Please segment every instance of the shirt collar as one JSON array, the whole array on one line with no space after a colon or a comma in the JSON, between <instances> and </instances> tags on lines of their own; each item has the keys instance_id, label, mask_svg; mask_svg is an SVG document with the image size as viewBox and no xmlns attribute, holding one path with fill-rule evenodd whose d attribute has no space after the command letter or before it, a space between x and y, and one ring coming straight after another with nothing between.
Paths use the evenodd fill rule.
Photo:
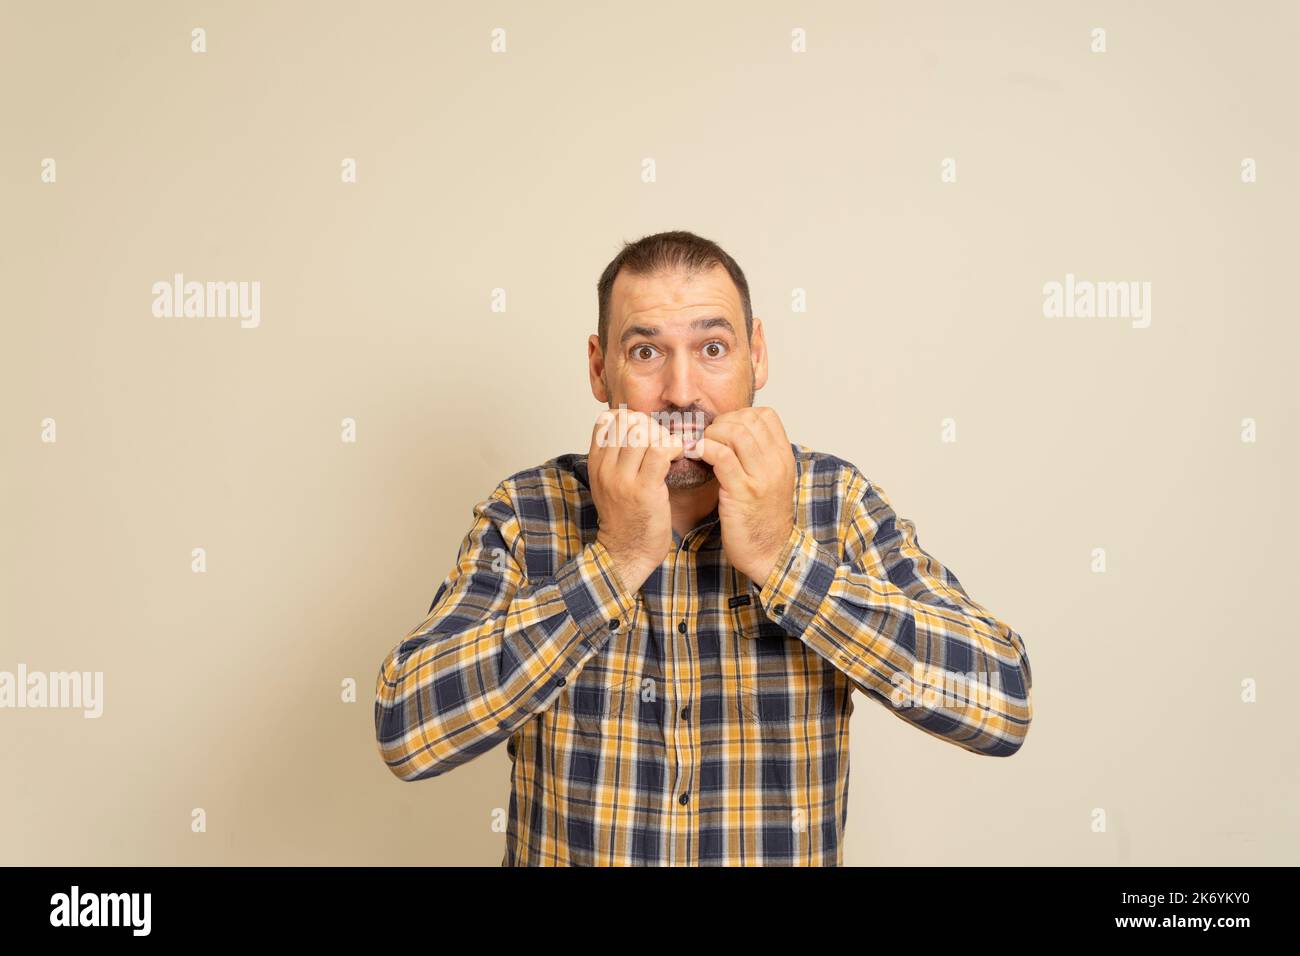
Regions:
<instances>
[{"instance_id":1,"label":"shirt collar","mask_svg":"<svg viewBox=\"0 0 1300 956\"><path fill-rule=\"evenodd\" d=\"M717 523L719 519L718 506L715 504L711 511L705 516L691 529L687 533L688 536L696 533ZM674 530L672 531L674 544L680 546L684 538ZM698 535L696 541L701 541L708 537L708 534Z\"/></svg>"}]
</instances>

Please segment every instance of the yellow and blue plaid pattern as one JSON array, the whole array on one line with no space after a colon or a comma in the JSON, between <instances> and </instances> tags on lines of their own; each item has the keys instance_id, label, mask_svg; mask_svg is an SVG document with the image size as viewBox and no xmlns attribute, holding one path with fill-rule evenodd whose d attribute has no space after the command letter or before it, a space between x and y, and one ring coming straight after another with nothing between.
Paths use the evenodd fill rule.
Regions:
<instances>
[{"instance_id":1,"label":"yellow and blue plaid pattern","mask_svg":"<svg viewBox=\"0 0 1300 956\"><path fill-rule=\"evenodd\" d=\"M726 561L716 509L676 543L677 548L634 595L624 589L597 534L597 515L589 492L586 455L567 454L505 479L474 511L474 522L425 619L387 655L376 683L375 724L381 756L395 775L408 782L437 776L504 742L513 765L504 865L842 865L849 768L849 721L855 688L926 732L977 754L1008 757L1019 749L1031 721L1031 671L1022 638L967 595L954 574L920 548L913 523L896 515L882 490L842 459L792 443L797 465L795 526L768 580L753 583Z\"/></svg>"}]
</instances>

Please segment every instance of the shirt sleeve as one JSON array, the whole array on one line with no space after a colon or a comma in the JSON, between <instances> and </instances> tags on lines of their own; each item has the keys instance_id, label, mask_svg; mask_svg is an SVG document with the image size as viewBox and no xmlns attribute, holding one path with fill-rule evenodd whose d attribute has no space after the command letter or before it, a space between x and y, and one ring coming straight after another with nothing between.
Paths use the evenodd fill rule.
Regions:
<instances>
[{"instance_id":1,"label":"shirt sleeve","mask_svg":"<svg viewBox=\"0 0 1300 956\"><path fill-rule=\"evenodd\" d=\"M427 617L394 647L383 662L377 679L374 717L380 754L394 775L408 782L438 776L503 742L532 717L553 705L563 685L603 648L611 635L632 630L641 607L641 596L627 593L604 546L594 539L551 577L527 578L521 527L504 482L487 500L474 507L474 523L460 546L457 563L438 589Z\"/></svg>"},{"instance_id":2,"label":"shirt sleeve","mask_svg":"<svg viewBox=\"0 0 1300 956\"><path fill-rule=\"evenodd\" d=\"M883 490L854 469L846 491L848 514L841 556L796 524L767 580L757 590L758 599L768 616L848 676L861 691L920 729L974 753L1009 757L1020 748L1032 720L1031 668L1022 637L968 595L954 574L920 547L914 523L896 514Z\"/></svg>"}]
</instances>

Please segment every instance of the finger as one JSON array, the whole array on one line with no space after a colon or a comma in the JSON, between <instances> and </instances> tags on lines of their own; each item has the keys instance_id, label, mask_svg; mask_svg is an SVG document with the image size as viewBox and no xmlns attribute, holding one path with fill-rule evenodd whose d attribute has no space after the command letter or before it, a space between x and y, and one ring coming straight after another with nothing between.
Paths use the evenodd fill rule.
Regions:
<instances>
[{"instance_id":1,"label":"finger","mask_svg":"<svg viewBox=\"0 0 1300 956\"><path fill-rule=\"evenodd\" d=\"M675 460L684 454L684 439L679 435L674 433L668 428L650 416L650 444L652 448L664 449L670 451L668 462Z\"/></svg>"},{"instance_id":2,"label":"finger","mask_svg":"<svg viewBox=\"0 0 1300 956\"><path fill-rule=\"evenodd\" d=\"M614 419L614 413L606 408L597 416L592 431L592 447L602 447L607 444L610 427Z\"/></svg>"},{"instance_id":3,"label":"finger","mask_svg":"<svg viewBox=\"0 0 1300 956\"><path fill-rule=\"evenodd\" d=\"M673 461L684 454L684 443L682 439L656 421L653 416L637 413L644 421L644 434L645 448L637 469L637 480L645 482L650 485L663 483ZM636 441L641 441L640 427ZM638 426L642 423L638 419Z\"/></svg>"},{"instance_id":4,"label":"finger","mask_svg":"<svg viewBox=\"0 0 1300 956\"><path fill-rule=\"evenodd\" d=\"M762 415L760 408L750 406L729 411L715 418L711 424L731 426L740 426L748 429L761 446L768 430L760 425Z\"/></svg>"},{"instance_id":5,"label":"finger","mask_svg":"<svg viewBox=\"0 0 1300 956\"><path fill-rule=\"evenodd\" d=\"M784 446L790 443L778 413L772 408L768 406L755 407L755 421L761 424L776 445Z\"/></svg>"},{"instance_id":6,"label":"finger","mask_svg":"<svg viewBox=\"0 0 1300 956\"><path fill-rule=\"evenodd\" d=\"M733 493L739 493L746 487L748 477L731 447L713 438L702 438L694 446L699 458L713 466L714 473L722 487Z\"/></svg>"},{"instance_id":7,"label":"finger","mask_svg":"<svg viewBox=\"0 0 1300 956\"><path fill-rule=\"evenodd\" d=\"M609 432L614 419L612 411L604 410L597 418L593 430L591 446L588 455L588 483L593 492L607 481L609 452Z\"/></svg>"},{"instance_id":8,"label":"finger","mask_svg":"<svg viewBox=\"0 0 1300 956\"><path fill-rule=\"evenodd\" d=\"M720 425L716 421L705 429L704 435L730 447L735 454L745 472L751 476L762 475L765 449L749 426L742 420L737 419Z\"/></svg>"},{"instance_id":9,"label":"finger","mask_svg":"<svg viewBox=\"0 0 1300 956\"><path fill-rule=\"evenodd\" d=\"M677 439L677 445L665 444L651 447L647 449L638 474L638 480L645 482L648 486L661 485L665 480L671 468L672 462L682 454L681 441Z\"/></svg>"},{"instance_id":10,"label":"finger","mask_svg":"<svg viewBox=\"0 0 1300 956\"><path fill-rule=\"evenodd\" d=\"M601 481L608 485L618 480L620 473L620 453L627 443L627 435L629 428L629 411L623 405L618 408L604 410L597 422L604 420L605 426L601 435L601 444L599 452L598 473Z\"/></svg>"},{"instance_id":11,"label":"finger","mask_svg":"<svg viewBox=\"0 0 1300 956\"><path fill-rule=\"evenodd\" d=\"M739 417L737 421L743 421L762 447L765 461L770 461L778 457L786 464L786 459L793 462L795 449L790 441L778 414L773 408L766 406L756 406L738 411L750 413Z\"/></svg>"},{"instance_id":12,"label":"finger","mask_svg":"<svg viewBox=\"0 0 1300 956\"><path fill-rule=\"evenodd\" d=\"M620 481L630 483L636 480L649 443L649 418L643 413L624 409L620 409L621 418L618 433L617 459L615 473Z\"/></svg>"}]
</instances>

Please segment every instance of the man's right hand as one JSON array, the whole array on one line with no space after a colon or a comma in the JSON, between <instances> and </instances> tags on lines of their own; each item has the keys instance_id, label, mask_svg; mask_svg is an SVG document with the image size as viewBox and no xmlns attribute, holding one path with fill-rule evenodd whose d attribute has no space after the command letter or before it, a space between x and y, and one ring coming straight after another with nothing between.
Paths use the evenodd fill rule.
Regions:
<instances>
[{"instance_id":1,"label":"man's right hand","mask_svg":"<svg viewBox=\"0 0 1300 956\"><path fill-rule=\"evenodd\" d=\"M649 414L621 408L603 410L596 420L588 460L589 483L599 522L597 538L610 554L618 577L630 594L639 591L646 578L665 560L673 545L670 503L666 479L672 462L683 455L683 440L653 420Z\"/></svg>"}]
</instances>

